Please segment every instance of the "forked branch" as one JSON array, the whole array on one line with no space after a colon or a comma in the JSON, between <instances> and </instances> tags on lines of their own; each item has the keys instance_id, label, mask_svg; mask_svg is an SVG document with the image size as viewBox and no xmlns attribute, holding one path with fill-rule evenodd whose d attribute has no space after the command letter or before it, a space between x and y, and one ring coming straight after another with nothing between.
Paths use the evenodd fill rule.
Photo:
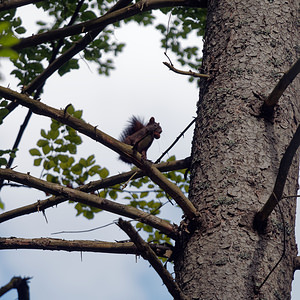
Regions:
<instances>
[{"instance_id":1,"label":"forked branch","mask_svg":"<svg viewBox=\"0 0 300 300\"><path fill-rule=\"evenodd\" d=\"M82 23L67 27L57 29L43 33L32 36L27 38L21 39L19 43L12 47L17 51L24 48L31 47L44 43L63 38L69 36L76 35L92 31L123 20L131 17L135 15L139 14L143 11L150 11L150 10L168 7L186 6L189 7L200 7L204 8L207 7L207 0L147 0L147 3L145 5L145 0L142 0L129 6L118 9L119 10L110 11L104 15L98 18L87 21Z\"/></svg>"},{"instance_id":2,"label":"forked branch","mask_svg":"<svg viewBox=\"0 0 300 300\"><path fill-rule=\"evenodd\" d=\"M0 87L0 96L12 101L15 101L20 104L31 109L34 113L52 118L64 124L68 125L76 130L106 146L112 150L132 161L136 166L145 171L152 181L159 185L163 190L169 194L182 209L187 217L192 220L197 218L198 214L195 208L188 198L183 193L178 186L169 181L153 164L143 159L141 155L130 146L119 141L99 130L91 125L86 123L82 120L76 118L67 113L65 110L60 110L56 109L34 100L27 96L16 92L4 87Z\"/></svg>"},{"instance_id":3,"label":"forked branch","mask_svg":"<svg viewBox=\"0 0 300 300\"><path fill-rule=\"evenodd\" d=\"M13 277L10 281L10 282L0 288L0 297L12 289L17 289L18 295L18 299L27 300L29 300L29 290L28 281L32 278L28 277L23 278L19 277Z\"/></svg>"},{"instance_id":4,"label":"forked branch","mask_svg":"<svg viewBox=\"0 0 300 300\"><path fill-rule=\"evenodd\" d=\"M68 200L65 196L53 196L45 200L40 200L32 204L17 208L0 214L0 223L10 220L14 218L39 211L43 211L48 208L55 206ZM99 180L90 182L87 184L78 187L77 190L84 192L90 193L103 188L111 187L111 186L125 182L130 178L135 179L140 177L145 176L145 172L141 170L136 171L131 171ZM190 157L179 161L165 162L158 165L157 166L158 169L163 172L187 168L190 164Z\"/></svg>"},{"instance_id":5,"label":"forked branch","mask_svg":"<svg viewBox=\"0 0 300 300\"><path fill-rule=\"evenodd\" d=\"M101 198L95 195L87 193L74 189L62 186L58 184L48 182L34 177L28 174L25 174L8 169L0 169L0 177L8 180L24 184L26 185L51 194L62 196L68 199L111 212L119 215L128 217L137 220L154 227L173 238L176 238L176 230L172 225L162 219L131 206L124 205L107 199Z\"/></svg>"},{"instance_id":6,"label":"forked branch","mask_svg":"<svg viewBox=\"0 0 300 300\"><path fill-rule=\"evenodd\" d=\"M149 261L149 262L161 278L171 295L177 300L187 300L187 298L182 292L178 285L174 279L168 271L163 265L154 252L151 248L149 244L145 242L134 228L129 222L125 221L120 218L118 224L123 231L127 234L134 243L144 259Z\"/></svg>"},{"instance_id":7,"label":"forked branch","mask_svg":"<svg viewBox=\"0 0 300 300\"><path fill-rule=\"evenodd\" d=\"M57 58L55 60L51 61L49 65L46 69L24 88L22 92L30 95L35 90L42 86L51 75L55 72L69 60L85 48L88 44L92 42L105 27L105 25L87 33L84 37L77 41L73 43L73 46L72 46ZM110 13L126 6L130 4L132 0L119 0L114 6L109 9L107 13ZM5 117L10 113L19 105L15 102L11 102L6 108L9 113Z\"/></svg>"}]
</instances>

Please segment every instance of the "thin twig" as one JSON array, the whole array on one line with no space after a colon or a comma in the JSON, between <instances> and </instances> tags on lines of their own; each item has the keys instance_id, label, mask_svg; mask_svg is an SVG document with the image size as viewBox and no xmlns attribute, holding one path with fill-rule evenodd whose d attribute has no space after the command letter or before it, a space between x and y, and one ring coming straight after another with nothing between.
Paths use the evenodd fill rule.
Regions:
<instances>
[{"instance_id":1,"label":"thin twig","mask_svg":"<svg viewBox=\"0 0 300 300\"><path fill-rule=\"evenodd\" d=\"M174 146L185 133L193 124L196 120L196 118L194 118L188 125L180 134L175 140L163 153L155 162L155 164L159 163L161 160Z\"/></svg>"},{"instance_id":2,"label":"thin twig","mask_svg":"<svg viewBox=\"0 0 300 300\"><path fill-rule=\"evenodd\" d=\"M191 71L183 71L176 68L174 66L167 62L163 62L163 64L167 66L169 69L178 74L190 76L198 78L210 78L210 76L206 74L197 73L190 70Z\"/></svg>"}]
</instances>

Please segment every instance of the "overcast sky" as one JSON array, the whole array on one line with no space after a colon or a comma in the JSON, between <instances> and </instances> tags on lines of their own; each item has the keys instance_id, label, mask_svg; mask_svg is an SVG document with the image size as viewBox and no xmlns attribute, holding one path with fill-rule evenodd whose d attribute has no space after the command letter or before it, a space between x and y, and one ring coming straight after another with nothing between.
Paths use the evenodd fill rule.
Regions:
<instances>
[{"instance_id":1,"label":"overcast sky","mask_svg":"<svg viewBox=\"0 0 300 300\"><path fill-rule=\"evenodd\" d=\"M161 139L155 141L149 152L149 158L154 160L165 150L196 115L196 103L199 95L196 83L189 84L185 77L172 73L161 63L166 60L159 42L161 36L154 29L141 27L131 24L114 31L115 39L127 43L124 52L116 58L116 69L109 77L99 76L93 65L82 61L81 68L62 77L55 75L47 81L41 101L56 108L63 108L71 102L77 109L83 109L83 119L101 130L117 138L129 117L134 114L149 118L153 115L163 128ZM172 299L158 276L148 263L131 255L118 255L87 253L54 252L37 250L0 250L0 286L4 285L14 276L26 276L33 277L30 283L31 299L64 299L153 300ZM29 238L44 237L71 239L85 239L109 241L127 239L126 235L115 225L88 233L51 235L52 233L64 230L80 230L98 227L116 220L118 216L104 212L97 214L93 220L87 220L82 217L75 217L76 211L71 205L65 203L46 211L48 224L42 214L33 214L11 220L1 224L1 236L8 237L12 236ZM26 131L19 149L19 155L14 164L19 172L29 172L39 178L41 170L33 166L33 159L27 151L33 147L40 136L40 128L49 128L49 119L34 115ZM78 154L81 158L95 153L97 163L102 167L107 167L112 175L129 170L128 166L117 159L118 155L103 146L88 139L84 139L84 143L78 150ZM27 189L16 189L2 188L1 197L7 211L45 198L44 193ZM1 149L11 148L20 126L27 112L26 108L18 107L4 122L0 127ZM175 155L179 159L190 155L193 127L168 154ZM16 81L9 77L9 64L2 59L0 72L6 76L0 84L17 90ZM178 223L182 214L168 203L163 210L163 217ZM0 299L16 299L17 293L13 290ZM29 23L33 21L32 15L39 15L32 12L29 7L25 11ZM167 24L168 17L163 15L161 20ZM300 281L296 273L296 282ZM197 38L194 42L201 43ZM27 32L28 36L34 32Z\"/></svg>"}]
</instances>

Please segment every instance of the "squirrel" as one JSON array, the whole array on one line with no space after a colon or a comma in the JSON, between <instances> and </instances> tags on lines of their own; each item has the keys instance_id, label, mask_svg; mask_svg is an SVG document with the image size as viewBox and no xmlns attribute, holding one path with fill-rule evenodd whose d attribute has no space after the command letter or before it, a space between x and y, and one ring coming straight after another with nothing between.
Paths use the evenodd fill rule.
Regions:
<instances>
[{"instance_id":1,"label":"squirrel","mask_svg":"<svg viewBox=\"0 0 300 300\"><path fill-rule=\"evenodd\" d=\"M143 159L146 159L146 153L148 149L151 145L154 139L159 139L162 132L162 129L159 123L155 122L155 118L151 117L147 125L140 117L133 116L128 120L129 124L123 131L120 136L119 140L124 143L133 146L133 149L141 153ZM132 162L123 156L120 156L120 159L125 162L131 164Z\"/></svg>"}]
</instances>

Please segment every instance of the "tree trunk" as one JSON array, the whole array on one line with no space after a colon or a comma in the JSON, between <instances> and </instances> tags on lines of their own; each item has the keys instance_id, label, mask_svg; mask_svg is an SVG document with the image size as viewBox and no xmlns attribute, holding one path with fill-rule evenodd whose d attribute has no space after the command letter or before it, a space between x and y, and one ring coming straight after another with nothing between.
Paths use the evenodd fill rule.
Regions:
<instances>
[{"instance_id":1,"label":"tree trunk","mask_svg":"<svg viewBox=\"0 0 300 300\"><path fill-rule=\"evenodd\" d=\"M202 72L212 76L209 80L201 80L197 119L192 150L190 198L200 213L201 224L192 232L184 237L177 245L179 253L175 261L176 278L183 291L191 299L289 299L293 274L293 260L297 253L295 241L295 220L296 198L281 199L280 206L283 212L286 232L286 254L264 285L255 293L273 267L281 257L284 245L283 240L283 221L277 206L270 216L264 233L259 233L252 229L253 215L262 207L272 192L280 161L300 121L299 78L296 78L284 93L275 109L274 117L268 119L258 116L259 107L264 103L256 94L269 95L283 73L289 69L299 56L300 46L299 28L297 28L297 0L286 1L236 0L213 1L209 3ZM297 190L298 160L297 154L290 169L283 196L295 195Z\"/></svg>"}]
</instances>

